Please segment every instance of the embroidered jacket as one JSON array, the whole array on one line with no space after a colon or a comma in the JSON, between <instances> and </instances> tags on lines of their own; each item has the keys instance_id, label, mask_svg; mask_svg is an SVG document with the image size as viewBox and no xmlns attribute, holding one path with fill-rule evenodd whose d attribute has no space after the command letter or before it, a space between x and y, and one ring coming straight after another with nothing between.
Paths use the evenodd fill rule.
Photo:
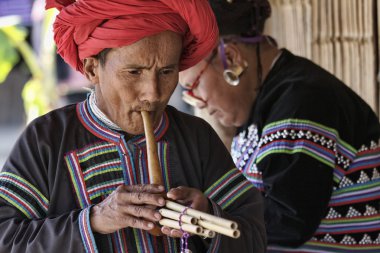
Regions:
<instances>
[{"instance_id":1,"label":"embroidered jacket","mask_svg":"<svg viewBox=\"0 0 380 253\"><path fill-rule=\"evenodd\" d=\"M121 184L145 184L150 183L146 168L147 160L144 136L135 136L127 141L124 134L109 129L93 114L87 100L77 105L71 105L54 111L36 120L29 125L14 148L0 175L0 252L150 252L179 252L179 240L164 236L155 237L142 230L127 228L108 235L103 235L92 232L89 221L90 206L101 201ZM181 113L172 108L168 107L155 131L161 165L166 189L182 185L201 189L209 198L215 215L237 220L240 226L242 236L237 240L218 235L210 243L197 236L192 236L189 240L189 248L195 252L231 252L235 249L239 249L243 252L265 252L265 234L261 196L236 168L228 152L211 128L201 120Z\"/></svg>"},{"instance_id":2,"label":"embroidered jacket","mask_svg":"<svg viewBox=\"0 0 380 253\"><path fill-rule=\"evenodd\" d=\"M310 61L293 55L285 49L282 55L269 73L257 98L249 121L234 139L232 147L233 158L237 166L255 186L261 190L265 199L265 215L269 248L269 252L380 252L380 215L379 211L380 187L380 148L378 144L380 136L380 124L374 113L363 100L336 78Z\"/></svg>"}]
</instances>

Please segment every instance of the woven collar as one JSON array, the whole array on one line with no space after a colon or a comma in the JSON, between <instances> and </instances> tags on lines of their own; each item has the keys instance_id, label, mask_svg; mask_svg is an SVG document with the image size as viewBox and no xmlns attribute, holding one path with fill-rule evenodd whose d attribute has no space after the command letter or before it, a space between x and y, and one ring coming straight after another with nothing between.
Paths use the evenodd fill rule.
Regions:
<instances>
[{"instance_id":1,"label":"woven collar","mask_svg":"<svg viewBox=\"0 0 380 253\"><path fill-rule=\"evenodd\" d=\"M99 138L106 140L113 143L120 143L123 139L123 134L110 128L103 122L98 118L90 108L88 99L77 104L77 114L79 119L85 128L93 134ZM168 116L166 112L164 112L161 118L159 123L154 130L154 133L156 141L159 141L166 132L169 126L169 121ZM133 136L128 142L131 142L137 145L145 145L145 134Z\"/></svg>"}]
</instances>

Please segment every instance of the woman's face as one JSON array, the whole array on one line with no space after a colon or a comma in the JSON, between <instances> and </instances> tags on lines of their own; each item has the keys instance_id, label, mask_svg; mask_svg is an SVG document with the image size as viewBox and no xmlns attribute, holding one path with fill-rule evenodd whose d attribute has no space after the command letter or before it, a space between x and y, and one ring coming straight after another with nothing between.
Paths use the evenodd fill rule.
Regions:
<instances>
[{"instance_id":1,"label":"woman's face","mask_svg":"<svg viewBox=\"0 0 380 253\"><path fill-rule=\"evenodd\" d=\"M223 72L224 70L219 53L216 56L205 69L205 65L207 64L207 58L191 68L179 73L179 81L182 85L193 83L198 77L199 83L192 91L195 96L205 101L198 103L197 107L201 109L205 109L223 125L229 127L233 126L238 127L244 124L248 119L253 102L253 91L250 89L251 85L245 72L241 76L239 85L233 87L225 81L223 77ZM199 72L202 72L201 76L199 78Z\"/></svg>"}]
</instances>

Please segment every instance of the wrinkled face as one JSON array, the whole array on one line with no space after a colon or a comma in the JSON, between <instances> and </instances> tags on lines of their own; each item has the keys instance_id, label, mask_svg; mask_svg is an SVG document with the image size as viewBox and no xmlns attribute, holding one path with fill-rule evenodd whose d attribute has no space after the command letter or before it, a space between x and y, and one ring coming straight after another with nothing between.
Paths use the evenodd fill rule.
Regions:
<instances>
[{"instance_id":1,"label":"wrinkled face","mask_svg":"<svg viewBox=\"0 0 380 253\"><path fill-rule=\"evenodd\" d=\"M140 134L144 132L142 119L140 111L145 110L150 111L155 126L158 123L170 97L174 90L178 82L179 63L182 49L182 41L180 36L172 32L163 32L158 35L147 37L131 45L112 49L106 56L105 64L103 66L97 59L93 59L85 61L85 71L87 76L95 85L95 89L98 107L115 123L125 131L130 134ZM89 76L88 69L88 64L93 64L94 71L93 76Z\"/></svg>"},{"instance_id":2,"label":"wrinkled face","mask_svg":"<svg viewBox=\"0 0 380 253\"><path fill-rule=\"evenodd\" d=\"M192 91L195 96L203 100L205 103L198 103L198 108L207 110L210 115L214 117L223 125L229 127L233 126L238 127L242 125L247 121L253 101L252 92L249 90L247 80L242 76L239 86L231 86L224 80L223 75L224 69L219 54L215 58L203 72L200 78L199 74L204 68L207 63L206 59L196 65L184 71L180 72L179 77L179 81L181 84L192 83L199 77L199 84Z\"/></svg>"}]
</instances>

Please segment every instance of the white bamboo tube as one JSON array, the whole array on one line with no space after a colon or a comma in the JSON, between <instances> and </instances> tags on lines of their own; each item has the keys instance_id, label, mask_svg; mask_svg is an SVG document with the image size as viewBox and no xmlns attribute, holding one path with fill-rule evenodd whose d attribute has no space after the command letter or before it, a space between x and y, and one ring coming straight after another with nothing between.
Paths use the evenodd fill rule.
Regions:
<instances>
[{"instance_id":1,"label":"white bamboo tube","mask_svg":"<svg viewBox=\"0 0 380 253\"><path fill-rule=\"evenodd\" d=\"M198 220L198 224L202 227L216 232L233 238L237 238L240 237L240 231L236 229L227 228L225 227L219 226L213 223L203 220Z\"/></svg>"},{"instance_id":2,"label":"white bamboo tube","mask_svg":"<svg viewBox=\"0 0 380 253\"><path fill-rule=\"evenodd\" d=\"M236 230L238 227L237 223L233 221L219 217L203 212L191 208L187 208L186 213L188 215L196 218L199 220L206 220L217 225L230 229ZM175 211L182 213L183 211L186 207L180 204L167 200L166 203L166 207Z\"/></svg>"},{"instance_id":3,"label":"white bamboo tube","mask_svg":"<svg viewBox=\"0 0 380 253\"><path fill-rule=\"evenodd\" d=\"M159 209L159 211L163 217L169 218L173 220L179 221L180 219L181 218L182 223L193 224L193 225L197 224L198 219L195 218L185 214L181 217L181 213L179 213L175 211L163 208Z\"/></svg>"},{"instance_id":4,"label":"white bamboo tube","mask_svg":"<svg viewBox=\"0 0 380 253\"><path fill-rule=\"evenodd\" d=\"M203 233L201 234L200 235L206 238L214 238L216 234L215 231L214 231L207 229L203 229Z\"/></svg>"},{"instance_id":5,"label":"white bamboo tube","mask_svg":"<svg viewBox=\"0 0 380 253\"><path fill-rule=\"evenodd\" d=\"M203 230L202 227L196 225L184 223L182 223L182 230L192 234L198 234L202 233ZM181 228L178 221L173 220L165 218L159 221L160 225L165 226L176 229L180 230Z\"/></svg>"}]
</instances>

